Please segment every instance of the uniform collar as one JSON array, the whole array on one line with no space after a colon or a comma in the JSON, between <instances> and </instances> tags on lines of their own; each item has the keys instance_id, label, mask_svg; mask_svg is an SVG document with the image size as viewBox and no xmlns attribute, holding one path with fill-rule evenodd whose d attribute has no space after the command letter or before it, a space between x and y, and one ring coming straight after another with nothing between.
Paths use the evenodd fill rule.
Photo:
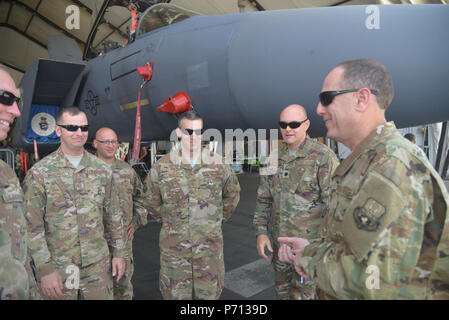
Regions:
<instances>
[{"instance_id":1,"label":"uniform collar","mask_svg":"<svg viewBox=\"0 0 449 320\"><path fill-rule=\"evenodd\" d=\"M191 162L185 163L182 162L182 157L181 148L172 151L170 155L170 159L169 161L176 165L188 170L196 170L200 168L203 164L204 159L207 159L213 157L214 155L211 151L206 148L208 147L203 147L201 151L201 159L195 159L197 162L193 167L193 169L190 163ZM202 162L198 163L198 160Z\"/></svg>"},{"instance_id":2,"label":"uniform collar","mask_svg":"<svg viewBox=\"0 0 449 320\"><path fill-rule=\"evenodd\" d=\"M367 149L372 148L385 141L385 138L396 132L396 128L394 122L392 121L377 126L354 150L341 164L335 171L334 176L344 176L348 170L352 167L355 162Z\"/></svg>"},{"instance_id":3,"label":"uniform collar","mask_svg":"<svg viewBox=\"0 0 449 320\"><path fill-rule=\"evenodd\" d=\"M71 168L75 170L75 171L79 171L89 166L91 164L90 163L87 152L84 148L83 152L83 156L78 167L78 168L75 169L68 159L66 157L61 148L60 146L56 152L56 153L58 157L58 161L56 164L57 167L62 168Z\"/></svg>"},{"instance_id":4,"label":"uniform collar","mask_svg":"<svg viewBox=\"0 0 449 320\"><path fill-rule=\"evenodd\" d=\"M294 153L289 150L286 143L284 141L279 148L279 159L280 159L287 162L291 161L297 158L305 158L310 148L311 141L310 136L306 135L305 139L301 145L296 149L295 148Z\"/></svg>"}]
</instances>

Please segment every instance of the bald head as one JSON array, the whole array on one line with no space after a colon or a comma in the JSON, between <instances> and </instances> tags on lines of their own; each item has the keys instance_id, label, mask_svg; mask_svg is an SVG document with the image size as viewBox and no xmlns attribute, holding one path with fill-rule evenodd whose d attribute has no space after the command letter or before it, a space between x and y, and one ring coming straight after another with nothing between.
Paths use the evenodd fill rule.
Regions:
<instances>
[{"instance_id":1,"label":"bald head","mask_svg":"<svg viewBox=\"0 0 449 320\"><path fill-rule=\"evenodd\" d=\"M281 128L281 132L283 139L287 146L290 150L296 149L303 143L306 138L307 134L306 133L309 127L310 122L307 119L307 113L304 107L297 104L293 104L288 106L281 112L280 117L280 125L287 125L285 128Z\"/></svg>"},{"instance_id":2,"label":"bald head","mask_svg":"<svg viewBox=\"0 0 449 320\"><path fill-rule=\"evenodd\" d=\"M109 128L105 127L100 129L96 132L96 136L93 142L93 146L97 149L97 155L100 159L109 164L114 163L115 159L115 154L118 148L118 140L117 135L114 130Z\"/></svg>"},{"instance_id":3,"label":"bald head","mask_svg":"<svg viewBox=\"0 0 449 320\"><path fill-rule=\"evenodd\" d=\"M307 113L304 107L298 104L292 104L283 109L283 110L280 115L280 118L287 117L293 119L297 119L295 120L290 120L287 122L294 121L302 121L306 119L307 117Z\"/></svg>"},{"instance_id":4,"label":"bald head","mask_svg":"<svg viewBox=\"0 0 449 320\"><path fill-rule=\"evenodd\" d=\"M117 136L114 130L110 128L106 127L99 129L96 133L95 139L104 140L104 137L114 137L115 140L117 140Z\"/></svg>"}]
</instances>

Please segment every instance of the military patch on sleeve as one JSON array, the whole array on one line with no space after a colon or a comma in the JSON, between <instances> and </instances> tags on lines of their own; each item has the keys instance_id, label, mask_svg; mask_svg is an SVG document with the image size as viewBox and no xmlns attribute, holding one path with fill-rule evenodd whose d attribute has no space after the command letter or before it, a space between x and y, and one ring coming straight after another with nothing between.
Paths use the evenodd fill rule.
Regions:
<instances>
[{"instance_id":1,"label":"military patch on sleeve","mask_svg":"<svg viewBox=\"0 0 449 320\"><path fill-rule=\"evenodd\" d=\"M351 202L348 206L344 215L342 227L343 238L359 262L365 259L374 246L381 240L380 236L384 230L386 230L397 217L404 213L404 209L406 204L406 198L400 189L388 179L376 172L370 172L368 176L357 194L353 197Z\"/></svg>"},{"instance_id":2,"label":"military patch on sleeve","mask_svg":"<svg viewBox=\"0 0 449 320\"><path fill-rule=\"evenodd\" d=\"M370 232L374 232L380 229L382 219L386 213L386 207L376 200L370 197L366 201L362 207L359 206L354 209L353 215L357 228Z\"/></svg>"}]
</instances>

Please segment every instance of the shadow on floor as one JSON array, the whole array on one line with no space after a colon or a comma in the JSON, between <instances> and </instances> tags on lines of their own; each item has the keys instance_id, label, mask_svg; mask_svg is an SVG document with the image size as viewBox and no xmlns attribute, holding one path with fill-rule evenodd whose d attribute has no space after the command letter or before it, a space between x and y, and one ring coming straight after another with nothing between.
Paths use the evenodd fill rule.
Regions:
<instances>
[{"instance_id":1,"label":"shadow on floor","mask_svg":"<svg viewBox=\"0 0 449 320\"><path fill-rule=\"evenodd\" d=\"M252 222L255 206L256 194L260 176L256 173L249 174L245 173L238 176L241 187L240 202L233 215L223 226L225 267L227 272L225 287L221 296L221 300L260 300L275 299L274 286L274 279L271 264L255 262L261 258L257 255L255 234L252 226ZM148 225L136 232L133 245L135 269L132 281L134 288L134 300L162 300L159 290L159 234L161 226L150 217ZM247 285L242 289L242 295L229 289L237 290L243 287L238 285L238 281L245 281L245 274L251 275L252 271L260 273L256 275L248 276L247 281L252 281L253 286ZM255 283L259 280L263 283Z\"/></svg>"}]
</instances>

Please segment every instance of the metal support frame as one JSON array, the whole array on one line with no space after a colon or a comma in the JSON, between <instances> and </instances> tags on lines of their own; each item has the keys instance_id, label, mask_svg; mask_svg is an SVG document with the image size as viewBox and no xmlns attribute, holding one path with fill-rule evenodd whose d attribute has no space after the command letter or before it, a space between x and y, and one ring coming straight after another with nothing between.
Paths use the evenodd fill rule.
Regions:
<instances>
[{"instance_id":1,"label":"metal support frame","mask_svg":"<svg viewBox=\"0 0 449 320\"><path fill-rule=\"evenodd\" d=\"M0 148L0 153L5 153L6 155L6 160L5 162L11 167L14 172L15 168L15 159L14 152L10 149L6 148L2 148L1 150Z\"/></svg>"},{"instance_id":2,"label":"metal support frame","mask_svg":"<svg viewBox=\"0 0 449 320\"><path fill-rule=\"evenodd\" d=\"M27 33L28 30L30 25L38 10L42 2L42 0L39 0L39 2L34 10L34 11L31 17L28 22L26 27L24 31L24 33Z\"/></svg>"},{"instance_id":3,"label":"metal support frame","mask_svg":"<svg viewBox=\"0 0 449 320\"><path fill-rule=\"evenodd\" d=\"M83 56L83 60L86 60L89 52L89 50L92 44L96 34L98 30L98 26L99 26L108 7L111 0L105 0L102 5L99 12L89 33L84 49Z\"/></svg>"},{"instance_id":4,"label":"metal support frame","mask_svg":"<svg viewBox=\"0 0 449 320\"><path fill-rule=\"evenodd\" d=\"M24 8L28 11L32 13L34 15L30 18L30 22L27 24L30 24L32 19L36 16L52 27L61 32L65 35L73 39L85 47L86 43L61 27L54 23L49 19L42 15L37 11L39 4L36 9L34 9L30 7L26 4L21 2L15 2L13 3ZM19 31L21 32L19 33L26 34L26 30L25 32ZM12 2L12 0L4 0L8 2Z\"/></svg>"},{"instance_id":5,"label":"metal support frame","mask_svg":"<svg viewBox=\"0 0 449 320\"><path fill-rule=\"evenodd\" d=\"M14 3L10 2L10 6L8 10L7 18L6 19L6 23L8 23L12 10L13 6L13 4Z\"/></svg>"},{"instance_id":6,"label":"metal support frame","mask_svg":"<svg viewBox=\"0 0 449 320\"><path fill-rule=\"evenodd\" d=\"M7 67L19 72L24 73L25 73L25 71L17 67L5 62L1 61L0 62L0 63L6 66Z\"/></svg>"},{"instance_id":7,"label":"metal support frame","mask_svg":"<svg viewBox=\"0 0 449 320\"><path fill-rule=\"evenodd\" d=\"M113 31L106 35L106 37L105 37L94 46L94 48L96 48L100 45L107 39L116 31L114 29ZM114 27L119 30L120 30L121 27L131 20L131 17L130 17L127 19L117 27ZM120 34L127 38L125 34L124 36L123 33Z\"/></svg>"},{"instance_id":8,"label":"metal support frame","mask_svg":"<svg viewBox=\"0 0 449 320\"><path fill-rule=\"evenodd\" d=\"M48 50L48 47L44 44L38 40L26 34L22 31L20 30L16 27L7 23L0 23L0 27L3 27L8 28L18 33L26 38L31 41L47 50Z\"/></svg>"},{"instance_id":9,"label":"metal support frame","mask_svg":"<svg viewBox=\"0 0 449 320\"><path fill-rule=\"evenodd\" d=\"M252 5L259 11L265 11L265 8L256 0L250 0L251 5Z\"/></svg>"},{"instance_id":10,"label":"metal support frame","mask_svg":"<svg viewBox=\"0 0 449 320\"><path fill-rule=\"evenodd\" d=\"M443 123L441 132L438 146L437 155L434 166L436 171L440 173L440 164L442 156L443 150L444 150L445 144L447 137L447 129L448 121L443 122Z\"/></svg>"},{"instance_id":11,"label":"metal support frame","mask_svg":"<svg viewBox=\"0 0 449 320\"><path fill-rule=\"evenodd\" d=\"M336 3L329 5L332 6L337 6L353 1L351 0L347 0L343 1L340 1Z\"/></svg>"},{"instance_id":12,"label":"metal support frame","mask_svg":"<svg viewBox=\"0 0 449 320\"><path fill-rule=\"evenodd\" d=\"M86 10L89 14L92 14L93 13L92 9L91 9L86 5L80 1L78 0L70 0L71 2L77 6L82 8Z\"/></svg>"},{"instance_id":13,"label":"metal support frame","mask_svg":"<svg viewBox=\"0 0 449 320\"><path fill-rule=\"evenodd\" d=\"M449 152L447 152L447 154L443 167L443 171L442 169L441 175L442 179L446 179L447 177L447 173L449 165Z\"/></svg>"}]
</instances>

